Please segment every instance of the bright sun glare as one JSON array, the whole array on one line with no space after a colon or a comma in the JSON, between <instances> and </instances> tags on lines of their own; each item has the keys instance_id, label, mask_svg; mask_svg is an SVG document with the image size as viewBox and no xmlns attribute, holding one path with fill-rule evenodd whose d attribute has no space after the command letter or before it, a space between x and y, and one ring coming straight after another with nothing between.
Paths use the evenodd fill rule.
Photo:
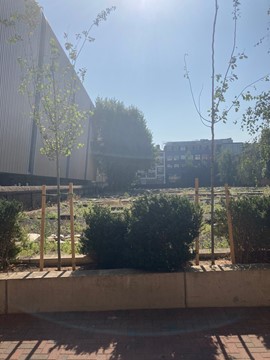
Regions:
<instances>
[{"instance_id":1,"label":"bright sun glare","mask_svg":"<svg viewBox=\"0 0 270 360\"><path fill-rule=\"evenodd\" d=\"M128 3L130 8L132 5L132 8L136 11L147 13L153 12L155 13L160 10L167 5L165 0L136 0L138 1L133 1Z\"/></svg>"}]
</instances>

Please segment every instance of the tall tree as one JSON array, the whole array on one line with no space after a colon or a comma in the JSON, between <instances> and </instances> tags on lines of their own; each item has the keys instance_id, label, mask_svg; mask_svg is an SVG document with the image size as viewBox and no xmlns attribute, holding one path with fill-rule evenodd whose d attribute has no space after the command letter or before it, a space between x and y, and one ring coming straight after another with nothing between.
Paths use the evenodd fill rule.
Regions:
<instances>
[{"instance_id":1,"label":"tall tree","mask_svg":"<svg viewBox=\"0 0 270 360\"><path fill-rule=\"evenodd\" d=\"M133 106L127 107L121 102L114 99L105 99L97 98L93 118L97 140L94 146L94 152L96 155L99 170L106 175L107 181L110 188L114 190L127 188L131 183L135 176L137 170L147 168L150 166L153 160L153 152L152 135L147 126L143 113Z\"/></svg>"}]
</instances>

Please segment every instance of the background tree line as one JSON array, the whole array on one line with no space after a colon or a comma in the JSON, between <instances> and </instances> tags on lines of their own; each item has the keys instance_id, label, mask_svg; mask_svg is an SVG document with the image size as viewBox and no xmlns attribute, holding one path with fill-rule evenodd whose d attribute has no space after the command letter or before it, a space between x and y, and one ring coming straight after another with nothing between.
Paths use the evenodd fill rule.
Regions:
<instances>
[{"instance_id":1,"label":"background tree line","mask_svg":"<svg viewBox=\"0 0 270 360\"><path fill-rule=\"evenodd\" d=\"M261 131L259 139L251 143L245 143L241 155L234 155L227 151L220 154L217 159L218 174L218 178L221 183L228 183L229 185L240 186L256 186L268 184L270 181L270 128L266 128Z\"/></svg>"}]
</instances>

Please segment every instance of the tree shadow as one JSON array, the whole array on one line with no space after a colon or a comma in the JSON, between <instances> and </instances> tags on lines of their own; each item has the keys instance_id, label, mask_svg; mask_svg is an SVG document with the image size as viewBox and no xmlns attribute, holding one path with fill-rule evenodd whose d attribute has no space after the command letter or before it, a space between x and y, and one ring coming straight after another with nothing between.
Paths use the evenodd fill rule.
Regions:
<instances>
[{"instance_id":1,"label":"tree shadow","mask_svg":"<svg viewBox=\"0 0 270 360\"><path fill-rule=\"evenodd\" d=\"M27 343L31 345L26 359L30 359L33 354L38 354L43 351L50 355L61 352L92 357L103 355L109 360L156 359L172 360L179 359L203 359L214 360L221 354L227 360L233 359L227 351L226 340L233 336L242 348L248 358L253 359L245 336L251 333L263 341L265 348L270 349L269 325L270 321L270 309L266 308L251 309L245 308L231 308L229 309L188 309L166 310L145 310L75 313L54 313L30 315L25 314L0 316L0 344L12 341L15 348L6 356L8 360Z\"/></svg>"}]
</instances>

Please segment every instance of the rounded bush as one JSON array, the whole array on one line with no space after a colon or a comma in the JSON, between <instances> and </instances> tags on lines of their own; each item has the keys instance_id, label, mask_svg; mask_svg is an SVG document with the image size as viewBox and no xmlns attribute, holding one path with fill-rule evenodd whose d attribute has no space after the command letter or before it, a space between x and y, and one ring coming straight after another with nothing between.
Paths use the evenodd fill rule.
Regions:
<instances>
[{"instance_id":1,"label":"rounded bush","mask_svg":"<svg viewBox=\"0 0 270 360\"><path fill-rule=\"evenodd\" d=\"M232 199L230 203L230 209L233 227L233 235L235 255L237 263L247 263L270 262L270 197L266 196L260 196L249 197L245 196L238 199ZM216 211L217 231L219 235L228 237L228 227L225 203L223 208Z\"/></svg>"},{"instance_id":2,"label":"rounded bush","mask_svg":"<svg viewBox=\"0 0 270 360\"><path fill-rule=\"evenodd\" d=\"M127 266L127 247L126 242L127 222L125 214L113 214L108 207L103 207L96 205L94 205L85 216L87 227L83 234L81 242L82 244L82 253L91 255L96 262L98 268L122 268Z\"/></svg>"},{"instance_id":3,"label":"rounded bush","mask_svg":"<svg viewBox=\"0 0 270 360\"><path fill-rule=\"evenodd\" d=\"M15 259L15 258L19 251L19 249L16 245L16 240L20 240L22 235L21 228L18 221L22 210L22 206L20 202L14 201L0 200L0 268L3 269L7 268L11 260Z\"/></svg>"},{"instance_id":4,"label":"rounded bush","mask_svg":"<svg viewBox=\"0 0 270 360\"><path fill-rule=\"evenodd\" d=\"M145 196L136 200L131 209L128 239L133 267L153 271L176 271L181 268L192 257L191 250L191 245L193 241L199 234L202 218L202 212L200 208L192 203L186 198L182 197L165 195L155 196Z\"/></svg>"}]
</instances>

